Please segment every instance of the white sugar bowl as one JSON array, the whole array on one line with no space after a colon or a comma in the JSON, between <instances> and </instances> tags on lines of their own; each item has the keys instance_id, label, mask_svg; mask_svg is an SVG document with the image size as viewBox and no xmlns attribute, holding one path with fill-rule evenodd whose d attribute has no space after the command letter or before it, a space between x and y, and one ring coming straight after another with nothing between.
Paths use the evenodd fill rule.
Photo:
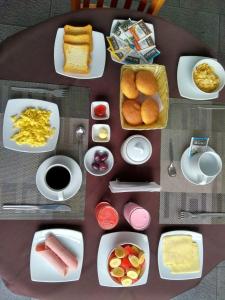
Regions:
<instances>
[{"instance_id":1,"label":"white sugar bowl","mask_svg":"<svg viewBox=\"0 0 225 300\"><path fill-rule=\"evenodd\" d=\"M131 136L125 140L121 147L121 154L124 160L128 163L134 165L139 165L144 163L148 161L150 158L152 154L152 146L150 141L145 137L141 135L133 135Z\"/></svg>"}]
</instances>

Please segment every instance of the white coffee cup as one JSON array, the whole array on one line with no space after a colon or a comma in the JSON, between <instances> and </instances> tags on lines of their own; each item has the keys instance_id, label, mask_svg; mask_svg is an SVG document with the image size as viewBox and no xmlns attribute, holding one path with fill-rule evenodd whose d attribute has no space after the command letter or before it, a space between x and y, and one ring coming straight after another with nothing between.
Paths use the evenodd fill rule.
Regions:
<instances>
[{"instance_id":1,"label":"white coffee cup","mask_svg":"<svg viewBox=\"0 0 225 300\"><path fill-rule=\"evenodd\" d=\"M199 173L199 184L203 185L206 184L214 179L218 176L222 169L222 161L220 157L216 152L212 151L206 151L206 152L194 154L190 159L191 166L192 168L192 172L198 175Z\"/></svg>"},{"instance_id":2,"label":"white coffee cup","mask_svg":"<svg viewBox=\"0 0 225 300\"><path fill-rule=\"evenodd\" d=\"M46 171L44 175L44 180L46 185L49 190L55 193L57 193L58 199L59 201L63 201L65 199L64 194L65 191L71 183L71 170L65 165L61 163L57 163L50 165L46 170ZM46 177L49 171L56 167L60 167L66 169L68 172L70 177L68 182L63 188L57 189L59 188L54 188L50 186L46 179Z\"/></svg>"}]
</instances>

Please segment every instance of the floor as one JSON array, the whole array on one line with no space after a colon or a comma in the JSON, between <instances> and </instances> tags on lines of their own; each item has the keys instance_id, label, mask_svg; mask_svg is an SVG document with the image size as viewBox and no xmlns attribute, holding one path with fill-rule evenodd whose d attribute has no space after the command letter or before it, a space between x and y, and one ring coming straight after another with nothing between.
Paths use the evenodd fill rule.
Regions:
<instances>
[{"instance_id":1,"label":"floor","mask_svg":"<svg viewBox=\"0 0 225 300\"><path fill-rule=\"evenodd\" d=\"M208 45L213 48L219 60L225 68L225 0L167 0L159 15L184 28ZM0 42L17 32L43 21L51 17L68 12L70 9L70 1L68 0L14 0L0 0ZM182 294L172 299L174 300L225 300L225 262L223 262L208 274L197 287ZM5 288L4 284L0 280L0 300L31 300L30 298L14 295ZM123 0L120 0L122 5Z\"/></svg>"}]
</instances>

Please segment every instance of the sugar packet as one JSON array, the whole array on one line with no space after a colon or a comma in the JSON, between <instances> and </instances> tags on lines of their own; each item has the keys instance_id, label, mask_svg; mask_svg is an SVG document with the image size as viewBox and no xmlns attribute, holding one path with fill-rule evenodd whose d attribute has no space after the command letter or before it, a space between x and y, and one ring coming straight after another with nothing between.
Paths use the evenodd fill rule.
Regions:
<instances>
[{"instance_id":1,"label":"sugar packet","mask_svg":"<svg viewBox=\"0 0 225 300\"><path fill-rule=\"evenodd\" d=\"M112 51L112 50L109 46L108 50L111 54L111 55L115 57L115 59L120 60L118 61L122 61L124 58L125 60L125 58L130 51L130 49L123 49L115 51Z\"/></svg>"},{"instance_id":2,"label":"sugar packet","mask_svg":"<svg viewBox=\"0 0 225 300\"><path fill-rule=\"evenodd\" d=\"M207 137L192 137L191 140L189 151L189 155L190 157L197 153L201 153L206 151L208 146L209 138Z\"/></svg>"},{"instance_id":3,"label":"sugar packet","mask_svg":"<svg viewBox=\"0 0 225 300\"><path fill-rule=\"evenodd\" d=\"M121 23L119 27L122 32L126 34L127 34L128 38L130 36L129 31L129 27L133 25L132 24L135 22L133 21L129 18L129 19L122 22Z\"/></svg>"},{"instance_id":4,"label":"sugar packet","mask_svg":"<svg viewBox=\"0 0 225 300\"><path fill-rule=\"evenodd\" d=\"M129 46L126 42L120 39L114 35L110 35L112 36L106 37L110 47L111 51L115 51L113 52L126 48L130 47Z\"/></svg>"},{"instance_id":5,"label":"sugar packet","mask_svg":"<svg viewBox=\"0 0 225 300\"><path fill-rule=\"evenodd\" d=\"M131 50L129 53L122 61L124 64L144 64L145 62L143 58L139 53L134 50Z\"/></svg>"},{"instance_id":6,"label":"sugar packet","mask_svg":"<svg viewBox=\"0 0 225 300\"><path fill-rule=\"evenodd\" d=\"M145 38L151 34L152 33L148 26L147 26L143 20L140 20L133 24L129 27L129 31L136 41L139 41Z\"/></svg>"},{"instance_id":7,"label":"sugar packet","mask_svg":"<svg viewBox=\"0 0 225 300\"><path fill-rule=\"evenodd\" d=\"M121 24L122 25L124 21L123 22L121 21L117 21L112 29L111 34L116 36L117 38L121 39L121 40L126 42L129 43L129 39L128 39L126 34L125 33L121 28Z\"/></svg>"},{"instance_id":8,"label":"sugar packet","mask_svg":"<svg viewBox=\"0 0 225 300\"><path fill-rule=\"evenodd\" d=\"M147 63L151 63L153 59L159 55L160 55L160 51L155 47L153 48L152 48L146 51L141 51L141 53L140 53L143 58L146 64Z\"/></svg>"},{"instance_id":9,"label":"sugar packet","mask_svg":"<svg viewBox=\"0 0 225 300\"><path fill-rule=\"evenodd\" d=\"M134 44L137 51L141 51L142 50L147 49L151 50L149 49L156 46L155 45L150 35L145 38L139 41L134 40Z\"/></svg>"}]
</instances>

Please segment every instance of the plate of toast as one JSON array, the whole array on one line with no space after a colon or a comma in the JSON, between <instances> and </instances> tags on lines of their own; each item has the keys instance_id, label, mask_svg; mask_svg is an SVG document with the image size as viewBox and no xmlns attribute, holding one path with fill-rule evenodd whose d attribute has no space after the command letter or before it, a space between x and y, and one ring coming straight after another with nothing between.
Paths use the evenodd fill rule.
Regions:
<instances>
[{"instance_id":1,"label":"plate of toast","mask_svg":"<svg viewBox=\"0 0 225 300\"><path fill-rule=\"evenodd\" d=\"M73 26L69 25L65 25L64 28L58 28L56 35L54 47L54 64L56 73L69 77L73 78L84 79L91 79L95 78L102 77L104 72L106 57L106 49L104 35L99 32L93 31L91 25L87 25L82 27Z\"/></svg>"}]
</instances>

